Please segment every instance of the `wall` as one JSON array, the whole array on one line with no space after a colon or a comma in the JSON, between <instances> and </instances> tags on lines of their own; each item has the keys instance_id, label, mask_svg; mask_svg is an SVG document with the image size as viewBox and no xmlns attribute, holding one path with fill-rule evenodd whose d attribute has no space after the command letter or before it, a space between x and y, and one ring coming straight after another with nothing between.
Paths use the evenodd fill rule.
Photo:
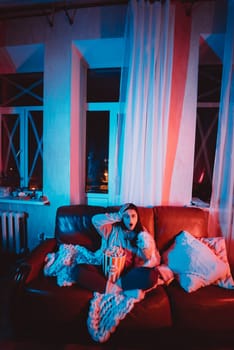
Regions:
<instances>
[{"instance_id":1,"label":"wall","mask_svg":"<svg viewBox=\"0 0 234 350\"><path fill-rule=\"evenodd\" d=\"M72 47L74 46L82 51L85 59L92 61L94 51L98 53L97 65L101 65L100 51L104 54L105 60L115 56L111 56L110 51L116 43L116 50L120 53L119 47L124 31L124 23L126 11L126 6L110 6L112 7L82 9L77 11L73 25L70 25L67 18L63 12L55 14L54 23L51 28L46 17L26 18L8 21L7 23L1 23L1 47L17 47L23 54L27 48L23 45L32 46L36 44L43 45L43 56L40 60L35 59L33 63L39 67L42 63L44 71L44 173L43 177L44 185L44 194L48 197L50 204L45 206L10 204L0 204L0 209L24 210L29 214L28 224L29 246L30 250L38 244L38 234L44 232L47 237L53 236L56 209L62 205L71 204L71 183L79 174L79 168L73 169L70 162L72 154L76 154L71 148L75 143L71 143L71 125L77 125L71 119L72 93L71 89L72 83ZM178 175L174 180L173 188L188 181L188 174L184 170L191 159L191 153L184 154L186 143L191 142L190 135L194 138L196 85L199 37L200 33L211 32L223 32L225 28L224 16L219 8L220 0L216 4L203 2L193 8L192 35L189 58L190 59L186 91L187 95L183 110L182 118L187 118L187 126L181 131L177 152L181 152L181 157L175 167ZM6 51L0 51L0 69L2 73L6 67ZM17 70L16 61L13 59L9 61L8 70ZM99 44L103 38L108 45L100 49ZM84 42L98 45L92 51L92 47ZM189 169L190 184L193 169ZM77 195L73 193L73 202ZM31 65L24 64L25 69ZM111 42L107 39L117 39ZM122 59L120 54L118 60Z\"/></svg>"},{"instance_id":2,"label":"wall","mask_svg":"<svg viewBox=\"0 0 234 350\"><path fill-rule=\"evenodd\" d=\"M59 206L71 203L70 175L71 135L71 81L72 49L73 44L79 46L77 42L87 40L95 42L97 46L94 50L98 55L98 61L100 61L100 52L98 48L101 39L105 39L106 45L101 49L102 54L111 58L110 52L114 45L115 41L110 42L110 38L116 39L118 52L119 50L119 40L123 35L126 6L81 9L76 12L74 24L70 25L67 18L63 12L57 13L54 19L54 26L50 27L46 17L24 18L1 23L1 33L6 33L2 38L0 56L0 73L18 71L22 65L19 61L19 56L23 56L22 61L29 63L24 65L24 71L32 69L40 70L43 65L44 75L44 172L43 176L44 188L44 194L48 197L50 204L45 206L25 204L6 204L0 203L0 209L20 210L28 212L28 241L30 250L38 244L38 235L43 232L48 237L53 236L56 210ZM42 44L44 56L40 60L33 58L34 67L28 62L35 44ZM87 52L89 60L91 51L81 47L85 55ZM108 55L105 55L105 50L108 50ZM9 64L6 70L6 63ZM11 52L13 56L9 57Z\"/></svg>"}]
</instances>

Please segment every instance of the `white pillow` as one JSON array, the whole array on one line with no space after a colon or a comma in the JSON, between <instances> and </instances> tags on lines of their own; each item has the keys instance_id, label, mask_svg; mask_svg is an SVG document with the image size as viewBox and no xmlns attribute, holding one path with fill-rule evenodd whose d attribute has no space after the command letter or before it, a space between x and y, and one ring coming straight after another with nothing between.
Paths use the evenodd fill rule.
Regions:
<instances>
[{"instance_id":1,"label":"white pillow","mask_svg":"<svg viewBox=\"0 0 234 350\"><path fill-rule=\"evenodd\" d=\"M231 273L230 266L228 261L225 238L221 237L210 237L208 238L200 237L199 240L205 244L225 263L227 267L227 271L226 275L222 276L222 278L218 280L214 283L221 287L225 288L232 289L234 288L234 281Z\"/></svg>"},{"instance_id":2,"label":"white pillow","mask_svg":"<svg viewBox=\"0 0 234 350\"><path fill-rule=\"evenodd\" d=\"M188 292L192 292L202 287L215 283L219 280L224 278L229 273L228 268L229 266L223 261L205 244L200 240L199 240L186 231L182 231L175 239L175 241L172 245L163 255L163 261L174 273L182 288Z\"/></svg>"}]
</instances>

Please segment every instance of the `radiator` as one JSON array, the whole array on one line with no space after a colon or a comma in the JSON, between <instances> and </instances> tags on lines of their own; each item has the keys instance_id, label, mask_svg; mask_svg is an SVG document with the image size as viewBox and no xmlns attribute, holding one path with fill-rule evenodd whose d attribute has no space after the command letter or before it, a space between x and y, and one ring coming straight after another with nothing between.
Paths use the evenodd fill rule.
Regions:
<instances>
[{"instance_id":1,"label":"radiator","mask_svg":"<svg viewBox=\"0 0 234 350\"><path fill-rule=\"evenodd\" d=\"M27 213L23 212L9 211L0 211L0 245L3 252L15 253L18 254L25 253L27 250Z\"/></svg>"}]
</instances>

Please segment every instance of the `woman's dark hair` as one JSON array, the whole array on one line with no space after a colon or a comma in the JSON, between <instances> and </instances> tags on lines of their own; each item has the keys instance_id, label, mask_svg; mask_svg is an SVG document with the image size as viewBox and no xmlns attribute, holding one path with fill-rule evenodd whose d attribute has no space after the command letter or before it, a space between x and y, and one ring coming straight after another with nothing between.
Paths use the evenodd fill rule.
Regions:
<instances>
[{"instance_id":1,"label":"woman's dark hair","mask_svg":"<svg viewBox=\"0 0 234 350\"><path fill-rule=\"evenodd\" d=\"M136 211L138 219L136 225L134 229L135 232L138 233L142 232L144 229L142 224L140 218L139 212L137 206L132 203L128 203L130 204L125 208L124 212L125 211L129 209L132 209ZM125 229L125 226L122 220L123 229L124 227Z\"/></svg>"}]
</instances>

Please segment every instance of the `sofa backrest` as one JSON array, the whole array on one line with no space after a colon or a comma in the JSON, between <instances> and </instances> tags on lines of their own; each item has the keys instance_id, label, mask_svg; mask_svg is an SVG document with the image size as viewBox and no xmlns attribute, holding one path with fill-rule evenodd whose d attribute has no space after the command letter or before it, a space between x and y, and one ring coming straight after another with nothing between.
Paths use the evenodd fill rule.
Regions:
<instances>
[{"instance_id":1,"label":"sofa backrest","mask_svg":"<svg viewBox=\"0 0 234 350\"><path fill-rule=\"evenodd\" d=\"M55 229L55 236L57 239L58 243L77 244L83 245L92 250L96 250L100 245L100 236L96 231L92 223L91 219L94 214L100 213L111 212L115 212L119 210L120 206L111 206L107 207L86 205L69 205L65 206L58 207L56 214ZM143 207L138 207L139 212L142 224L154 237L155 235L154 212L153 208Z\"/></svg>"},{"instance_id":2,"label":"sofa backrest","mask_svg":"<svg viewBox=\"0 0 234 350\"><path fill-rule=\"evenodd\" d=\"M104 207L84 205L68 205L66 206L62 206L58 208L56 213L55 230L55 236L57 239L58 243L75 244L79 244L84 246L89 249L94 251L99 248L100 244L100 236L96 231L92 223L91 219L94 214L99 213L104 211L106 209Z\"/></svg>"},{"instance_id":3,"label":"sofa backrest","mask_svg":"<svg viewBox=\"0 0 234 350\"><path fill-rule=\"evenodd\" d=\"M207 213L201 209L190 207L168 206L142 207L140 205L138 208L142 224L152 235L156 240L158 249L161 251L165 250L179 232L185 230L197 237L207 237ZM120 210L118 206L111 206L107 207L86 205L68 205L66 206L62 206L57 209L55 227L55 236L57 239L58 243L77 244L84 245L89 249L94 251L100 247L101 240L91 221L93 215L98 213L113 212Z\"/></svg>"},{"instance_id":4,"label":"sofa backrest","mask_svg":"<svg viewBox=\"0 0 234 350\"><path fill-rule=\"evenodd\" d=\"M202 209L198 208L191 207L171 206L154 206L155 224L155 237L159 251L161 252L167 248L173 241L178 233L182 231L187 231L196 237L207 237L208 233L207 231L208 213Z\"/></svg>"},{"instance_id":5,"label":"sofa backrest","mask_svg":"<svg viewBox=\"0 0 234 350\"><path fill-rule=\"evenodd\" d=\"M142 224L149 233L154 237L155 237L155 224L154 215L154 211L153 207L140 207L139 205L138 210L140 217L140 219Z\"/></svg>"}]
</instances>

